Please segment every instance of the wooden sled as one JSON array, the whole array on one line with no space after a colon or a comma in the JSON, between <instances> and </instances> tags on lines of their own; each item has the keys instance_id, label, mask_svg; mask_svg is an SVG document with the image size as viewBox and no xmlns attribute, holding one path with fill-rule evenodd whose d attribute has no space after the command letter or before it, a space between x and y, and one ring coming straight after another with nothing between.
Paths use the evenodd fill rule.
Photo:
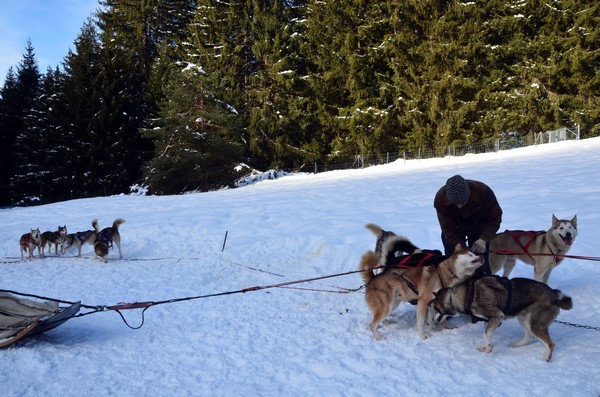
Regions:
<instances>
[{"instance_id":1,"label":"wooden sled","mask_svg":"<svg viewBox=\"0 0 600 397\"><path fill-rule=\"evenodd\" d=\"M31 300L19 298L13 295L9 294L0 293L0 348L8 346L25 337L41 334L57 327L76 315L79 311L81 305L79 301L70 305L71 306L59 307L55 302L39 302Z\"/></svg>"}]
</instances>

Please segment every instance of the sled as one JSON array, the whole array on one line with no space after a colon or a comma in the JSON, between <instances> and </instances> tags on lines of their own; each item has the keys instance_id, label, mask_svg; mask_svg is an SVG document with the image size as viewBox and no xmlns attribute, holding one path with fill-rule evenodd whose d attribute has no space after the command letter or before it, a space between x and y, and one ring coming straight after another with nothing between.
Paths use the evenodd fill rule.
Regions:
<instances>
[{"instance_id":1,"label":"sled","mask_svg":"<svg viewBox=\"0 0 600 397\"><path fill-rule=\"evenodd\" d=\"M68 306L61 307L55 302L40 302L32 300L20 298L8 293L0 293L0 348L10 345L23 338L43 333L53 329L59 326L76 315L79 311L81 306L80 302L76 302Z\"/></svg>"}]
</instances>

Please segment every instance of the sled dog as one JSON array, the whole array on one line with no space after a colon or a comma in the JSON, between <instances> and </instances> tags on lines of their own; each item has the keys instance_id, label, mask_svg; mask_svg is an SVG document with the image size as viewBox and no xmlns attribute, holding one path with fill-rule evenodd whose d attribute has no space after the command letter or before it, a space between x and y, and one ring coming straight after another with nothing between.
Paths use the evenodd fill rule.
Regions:
<instances>
[{"instance_id":1,"label":"sled dog","mask_svg":"<svg viewBox=\"0 0 600 397\"><path fill-rule=\"evenodd\" d=\"M66 251L72 247L76 248L78 253L77 256L81 256L81 252L83 244L88 244L92 245L96 238L96 234L94 230L89 230L85 231L80 231L75 233L71 233L64 236L61 245L61 255L64 255L65 251Z\"/></svg>"},{"instance_id":2,"label":"sled dog","mask_svg":"<svg viewBox=\"0 0 600 397\"><path fill-rule=\"evenodd\" d=\"M547 231L536 232L511 230L496 234L490 243L490 265L492 273L496 273L503 267L503 277L508 277L516 264L516 259L534 266L534 279L547 284L552 269L560 264L564 259L561 255L567 254L577 235L577 219L576 214L571 220L559 219L553 214L551 228ZM523 252L523 254L508 255L495 253L501 250Z\"/></svg>"},{"instance_id":3,"label":"sled dog","mask_svg":"<svg viewBox=\"0 0 600 397\"><path fill-rule=\"evenodd\" d=\"M99 230L97 219L92 220L92 224L96 234L96 238L94 244L94 250L98 258L104 262L108 262L106 258L109 251L109 247L112 247L113 242L116 244L119 251L119 258L122 258L122 255L120 246L121 240L120 241L119 225L126 221L118 217L113 223L112 226Z\"/></svg>"},{"instance_id":4,"label":"sled dog","mask_svg":"<svg viewBox=\"0 0 600 397\"><path fill-rule=\"evenodd\" d=\"M373 321L369 324L374 336L378 340L382 338L377 328L380 323L403 301L417 305L417 330L423 340L429 336L424 332L424 327L428 310L427 303L434 297L433 293L445 287L453 286L471 277L476 269L483 264L483 259L469 251L457 246L454 254L436 265L399 269L392 266L387 267L379 274L373 273L373 268L378 267L379 257L372 251L367 251L362 257L359 268L361 275L366 286L365 299L373 315Z\"/></svg>"},{"instance_id":5,"label":"sled dog","mask_svg":"<svg viewBox=\"0 0 600 397\"><path fill-rule=\"evenodd\" d=\"M28 259L31 260L33 256L33 251L36 247L38 249L38 253L40 258L42 257L42 251L40 250L41 240L41 234L39 228L31 229L30 233L23 234L20 238L20 247L21 259L24 260L23 253L28 251Z\"/></svg>"},{"instance_id":6,"label":"sled dog","mask_svg":"<svg viewBox=\"0 0 600 397\"><path fill-rule=\"evenodd\" d=\"M568 310L572 308L572 300L560 291L552 288L543 283L526 278L518 278L510 279L498 276L484 276L480 278L468 280L451 288L446 288L435 293L435 298L428 304L435 310L434 321L443 321L446 317L461 314L468 314L487 321L484 331L484 345L478 348L479 351L489 353L493 350L492 337L494 332L505 318L517 317L525 333L522 339L509 346L515 348L528 344L534 336L544 344L545 348L544 359L550 361L555 345L549 334L549 327L558 315L561 309Z\"/></svg>"},{"instance_id":7,"label":"sled dog","mask_svg":"<svg viewBox=\"0 0 600 397\"><path fill-rule=\"evenodd\" d=\"M44 250L47 244L48 248L48 253L51 253L52 244L55 248L55 255L58 255L58 248L61 244L67 233L67 229L66 225L63 226L58 226L56 232L50 231L46 231L41 234L41 253L44 257Z\"/></svg>"}]
</instances>

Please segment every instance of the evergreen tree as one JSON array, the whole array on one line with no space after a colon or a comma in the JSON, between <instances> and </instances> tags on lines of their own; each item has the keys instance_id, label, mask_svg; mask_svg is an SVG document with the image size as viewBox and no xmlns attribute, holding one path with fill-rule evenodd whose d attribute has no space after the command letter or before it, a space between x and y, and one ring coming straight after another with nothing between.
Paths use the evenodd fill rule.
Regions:
<instances>
[{"instance_id":1,"label":"evergreen tree","mask_svg":"<svg viewBox=\"0 0 600 397\"><path fill-rule=\"evenodd\" d=\"M151 143L142 137L140 130L145 120L154 110L148 83L157 47L155 10L158 1L117 1L109 0L103 3L105 9L98 14L101 44L98 72L94 82L98 104L94 118L94 126L91 132L92 140L92 151L90 165L95 184L94 192L103 194L127 191L130 186L142 177L142 163L151 157Z\"/></svg>"},{"instance_id":2,"label":"evergreen tree","mask_svg":"<svg viewBox=\"0 0 600 397\"><path fill-rule=\"evenodd\" d=\"M17 78L11 66L8 72L3 86L0 92L0 139L3 143L0 147L0 206L6 206L13 203L12 188L10 187L12 178L14 174L15 158L13 150L14 148L14 143L21 121L18 115L19 111L19 95Z\"/></svg>"},{"instance_id":3,"label":"evergreen tree","mask_svg":"<svg viewBox=\"0 0 600 397\"><path fill-rule=\"evenodd\" d=\"M41 154L40 130L28 128L35 123L29 118L40 93L40 83L41 77L31 41L28 41L25 54L17 69L17 105L15 110L18 121L14 143L12 150L14 162L14 174L12 178L13 195L17 203L27 204L39 202L41 192L39 187Z\"/></svg>"},{"instance_id":4,"label":"evergreen tree","mask_svg":"<svg viewBox=\"0 0 600 397\"><path fill-rule=\"evenodd\" d=\"M238 117L234 110L210 94L211 90L206 86L207 80L203 70L190 64L178 73L171 73L171 81L165 90L166 95L159 119L160 124L145 133L154 140L156 149L155 155L146 168L146 182L153 193L162 194L176 194L188 191L206 191L233 185L234 180L237 175L235 168L241 160L242 152L242 144L236 124Z\"/></svg>"},{"instance_id":5,"label":"evergreen tree","mask_svg":"<svg viewBox=\"0 0 600 397\"><path fill-rule=\"evenodd\" d=\"M64 131L65 145L62 151L65 160L64 164L69 173L62 176L64 182L68 182L67 190L75 198L85 197L98 192L96 175L92 175L92 167L94 163L94 117L98 110L100 100L96 95L98 91L95 87L100 62L98 34L92 21L88 20L82 28L74 44L75 50L69 52L64 61L64 78L61 91L64 96L65 110L65 118L69 121Z\"/></svg>"},{"instance_id":6,"label":"evergreen tree","mask_svg":"<svg viewBox=\"0 0 600 397\"><path fill-rule=\"evenodd\" d=\"M64 92L64 86L65 76L58 67L53 70L49 68L43 78L41 88L41 94L37 101L34 108L38 118L33 120L36 129L40 131L40 140L42 149L41 156L41 168L40 182L43 202L53 202L65 200L72 198L71 191L71 172L69 158L69 151L77 148L68 140L69 121Z\"/></svg>"},{"instance_id":7,"label":"evergreen tree","mask_svg":"<svg viewBox=\"0 0 600 397\"><path fill-rule=\"evenodd\" d=\"M257 65L256 71L251 75L250 84L247 90L248 96L249 121L248 132L249 148L257 166L293 167L317 160L326 152L320 138L318 121L313 117L312 93L304 77L308 74L310 63L302 47L305 28L304 23L307 16L304 1L279 1L266 5L256 4L253 12L252 25L252 53Z\"/></svg>"}]
</instances>

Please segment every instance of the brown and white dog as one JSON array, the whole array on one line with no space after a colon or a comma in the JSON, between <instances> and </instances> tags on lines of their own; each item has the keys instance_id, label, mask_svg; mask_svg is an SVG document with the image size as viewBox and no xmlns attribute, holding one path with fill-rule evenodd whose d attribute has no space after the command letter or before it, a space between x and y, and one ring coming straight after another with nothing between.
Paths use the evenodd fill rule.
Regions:
<instances>
[{"instance_id":1,"label":"brown and white dog","mask_svg":"<svg viewBox=\"0 0 600 397\"><path fill-rule=\"evenodd\" d=\"M58 255L58 249L59 245L61 245L64 238L67 234L67 229L66 225L62 226L58 226L56 232L50 231L46 231L41 234L41 256L44 256L44 250L47 244L48 248L48 252L50 255L52 246L54 243L55 251L55 255Z\"/></svg>"},{"instance_id":2,"label":"brown and white dog","mask_svg":"<svg viewBox=\"0 0 600 397\"><path fill-rule=\"evenodd\" d=\"M91 222L96 234L96 238L94 244L94 250L98 258L104 262L108 262L106 258L109 251L109 247L112 247L113 242L117 245L119 252L119 258L122 258L122 255L120 246L121 240L120 241L119 225L126 221L118 217L113 223L112 226L99 230L98 222L96 218Z\"/></svg>"},{"instance_id":3,"label":"brown and white dog","mask_svg":"<svg viewBox=\"0 0 600 397\"><path fill-rule=\"evenodd\" d=\"M407 268L398 268L388 265L380 274L375 274L373 269L379 266L381 256L371 251L366 252L362 257L359 268L362 277L366 285L365 299L374 316L369 328L377 340L382 339L377 327L399 304L401 300L417 305L417 330L422 339L429 338L424 329L428 313L428 304L434 297L434 292L459 284L472 276L476 269L483 265L483 258L457 245L454 254L435 265Z\"/></svg>"},{"instance_id":4,"label":"brown and white dog","mask_svg":"<svg viewBox=\"0 0 600 397\"><path fill-rule=\"evenodd\" d=\"M24 259L23 253L28 251L28 257L30 261L33 256L33 251L36 247L38 249L39 257L42 258L42 252L40 248L41 244L41 234L39 228L31 229L30 233L23 234L20 239L20 245L21 259Z\"/></svg>"}]
</instances>

